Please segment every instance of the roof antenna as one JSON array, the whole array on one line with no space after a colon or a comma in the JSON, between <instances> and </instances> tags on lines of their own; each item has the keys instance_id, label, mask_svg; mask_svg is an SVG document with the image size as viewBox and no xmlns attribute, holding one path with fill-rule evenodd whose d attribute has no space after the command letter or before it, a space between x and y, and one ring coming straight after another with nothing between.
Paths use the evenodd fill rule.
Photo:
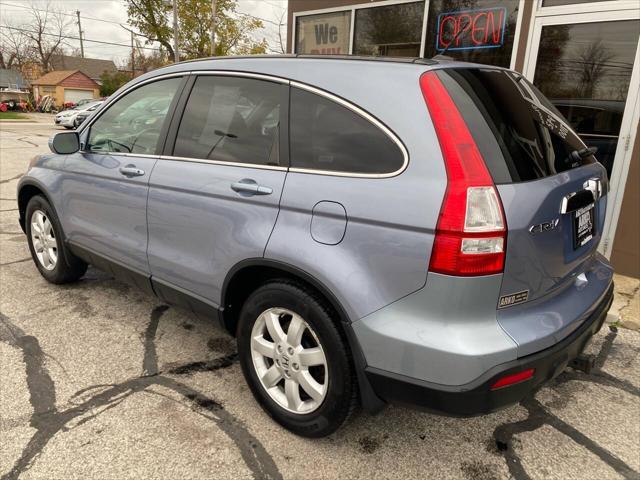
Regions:
<instances>
[{"instance_id":1,"label":"roof antenna","mask_svg":"<svg viewBox=\"0 0 640 480\"><path fill-rule=\"evenodd\" d=\"M446 55L446 53L449 49L458 39L465 30L465 28L471 24L471 21L468 21L466 25L458 31L458 32L451 41L445 48L441 53L437 54L433 57L431 58L436 59L453 60L453 58L449 56Z\"/></svg>"}]
</instances>

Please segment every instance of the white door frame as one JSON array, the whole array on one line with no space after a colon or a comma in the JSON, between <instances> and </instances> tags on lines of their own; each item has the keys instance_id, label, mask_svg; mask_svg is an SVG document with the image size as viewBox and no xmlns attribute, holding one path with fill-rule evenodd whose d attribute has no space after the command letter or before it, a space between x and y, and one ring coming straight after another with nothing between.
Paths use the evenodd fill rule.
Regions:
<instances>
[{"instance_id":1,"label":"white door frame","mask_svg":"<svg viewBox=\"0 0 640 480\"><path fill-rule=\"evenodd\" d=\"M611 254L627 178L640 115L640 95L636 87L640 82L640 40L637 46L618 142L611 176L603 238L599 249L608 259ZM585 11L584 5L572 6L573 9L554 7L540 8L534 13L535 17L534 25L530 33L523 74L533 83L542 30L543 26L584 23L596 23L627 20L640 19L640 11L634 1L634 8L629 9L629 2L599 2L587 13L578 13ZM602 10L600 6L607 3L618 8Z\"/></svg>"}]
</instances>

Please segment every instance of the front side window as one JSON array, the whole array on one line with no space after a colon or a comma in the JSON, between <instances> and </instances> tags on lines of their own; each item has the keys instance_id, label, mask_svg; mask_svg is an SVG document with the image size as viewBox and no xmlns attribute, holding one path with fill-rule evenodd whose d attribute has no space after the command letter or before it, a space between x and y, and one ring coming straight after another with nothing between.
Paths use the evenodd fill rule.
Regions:
<instances>
[{"instance_id":1,"label":"front side window","mask_svg":"<svg viewBox=\"0 0 640 480\"><path fill-rule=\"evenodd\" d=\"M297 168L358 174L386 174L395 172L401 169L404 163L404 155L396 143L384 132L371 122L355 112L325 97L297 88L291 88L290 130L291 166Z\"/></svg>"},{"instance_id":2,"label":"front side window","mask_svg":"<svg viewBox=\"0 0 640 480\"><path fill-rule=\"evenodd\" d=\"M280 84L261 80L228 76L202 76L197 79L191 92L179 127L173 155L180 157L263 165L279 165L278 152L278 138L282 92Z\"/></svg>"},{"instance_id":3,"label":"front side window","mask_svg":"<svg viewBox=\"0 0 640 480\"><path fill-rule=\"evenodd\" d=\"M105 111L91 126L87 143L87 150L96 153L109 152L149 154L155 154L161 130L171 103L183 78L179 77L159 81L139 87L118 100Z\"/></svg>"}]
</instances>

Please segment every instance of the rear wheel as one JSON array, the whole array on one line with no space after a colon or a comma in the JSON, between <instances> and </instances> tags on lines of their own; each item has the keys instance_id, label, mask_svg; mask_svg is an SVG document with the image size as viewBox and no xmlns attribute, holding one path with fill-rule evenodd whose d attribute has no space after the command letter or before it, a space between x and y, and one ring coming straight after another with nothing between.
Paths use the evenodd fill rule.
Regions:
<instances>
[{"instance_id":1,"label":"rear wheel","mask_svg":"<svg viewBox=\"0 0 640 480\"><path fill-rule=\"evenodd\" d=\"M39 194L29 200L26 211L26 232L29 246L33 260L42 276L49 282L59 284L75 281L84 275L87 269L87 264L72 254L64 244L61 226L55 212L47 200Z\"/></svg>"},{"instance_id":2,"label":"rear wheel","mask_svg":"<svg viewBox=\"0 0 640 480\"><path fill-rule=\"evenodd\" d=\"M242 369L255 398L276 421L296 434L309 437L319 437L327 435L339 428L352 412L356 404L356 385L348 348L333 322L332 313L323 299L298 284L287 281L274 281L264 285L251 294L243 306L238 327L238 348Z\"/></svg>"}]
</instances>

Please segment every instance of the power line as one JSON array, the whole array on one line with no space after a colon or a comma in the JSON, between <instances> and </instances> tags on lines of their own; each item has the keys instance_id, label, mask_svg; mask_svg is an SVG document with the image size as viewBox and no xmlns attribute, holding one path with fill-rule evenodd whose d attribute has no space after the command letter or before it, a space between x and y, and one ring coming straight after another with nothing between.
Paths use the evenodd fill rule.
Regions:
<instances>
[{"instance_id":1,"label":"power line","mask_svg":"<svg viewBox=\"0 0 640 480\"><path fill-rule=\"evenodd\" d=\"M39 12L60 14L65 16L76 17L76 14L70 13L61 12L57 12L33 8L29 6L13 4L8 3L4 2L0 2L0 5L30 10L34 10ZM84 19L120 25L120 22L101 19L84 15L81 17Z\"/></svg>"},{"instance_id":2,"label":"power line","mask_svg":"<svg viewBox=\"0 0 640 480\"><path fill-rule=\"evenodd\" d=\"M94 40L83 38L83 42L88 42L101 44L108 45L120 46L129 48L131 47L127 44ZM2 26L5 28L26 33L39 34L39 32L33 30L29 30L16 27L6 26ZM79 37L77 37L66 35L59 35L50 33L42 32L42 35L52 36L57 37L61 37L67 39L75 40L79 40ZM140 46L138 48L155 51L159 51L162 49L151 47Z\"/></svg>"}]
</instances>

